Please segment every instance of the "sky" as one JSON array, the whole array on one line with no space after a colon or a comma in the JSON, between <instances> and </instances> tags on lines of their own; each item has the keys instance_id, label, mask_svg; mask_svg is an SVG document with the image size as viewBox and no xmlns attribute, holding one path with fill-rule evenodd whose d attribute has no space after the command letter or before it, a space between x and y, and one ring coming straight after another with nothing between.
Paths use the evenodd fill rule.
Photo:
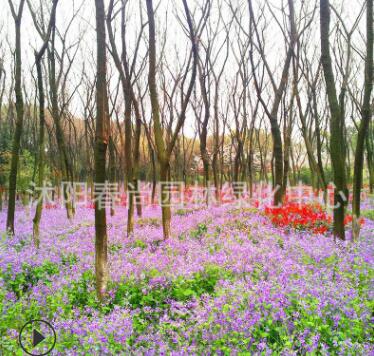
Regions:
<instances>
[{"instance_id":1,"label":"sky","mask_svg":"<svg viewBox=\"0 0 374 356\"><path fill-rule=\"evenodd\" d=\"M83 67L88 76L84 80L92 80L95 72L96 41L95 32L95 15L94 0L59 0L57 11L57 27L63 35L67 29L66 40L70 55L77 53L69 77L68 92L72 92L82 80ZM156 12L156 39L159 53L166 32L165 56L159 63L159 72L165 76L169 93L173 84L171 72L175 74L188 57L190 42L183 31L181 22L186 25L181 0L161 0L153 2ZM284 38L279 26L271 13L270 8L281 23L282 19L280 8L287 5L285 0L269 0L269 5L265 11L265 18L260 19L261 23L267 22L265 33L267 58L276 78L278 78L283 64L285 49ZM40 47L41 41L34 27L27 4L26 3L22 23L23 80L30 96L34 96L34 83L35 71L33 50ZM225 25L228 26L232 18L232 9L237 9L243 15L242 24L244 29L248 28L247 0L212 0L212 6L209 22L211 28L215 28L219 21L219 33L212 51L216 51L222 44L225 39ZM245 42L245 36L234 21L230 29L229 36L230 42L229 55L220 89L220 98L221 111L224 112L229 98L228 93L234 84L234 79L238 69L235 57L239 55L239 39ZM14 45L14 25L9 8L8 0L0 0L2 11L0 19L0 52L5 64L8 81L13 63L11 51ZM127 44L131 58L140 25L140 12L146 22L146 13L145 0L129 0L127 22ZM363 5L363 0L336 0L332 2L349 29ZM319 13L317 9L308 40L308 50L312 53L319 50ZM84 86L80 85L68 108L75 116L82 117L83 113L81 98L84 94ZM184 133L190 136L194 136L196 121L193 112L190 107ZM110 90L114 93L118 80L117 72L108 53L109 63ZM363 49L363 42L358 31L363 31L365 24L363 16L351 42L359 49ZM196 23L199 19L202 0L188 0ZM139 51L138 69L141 65L141 60L146 54L148 31L146 27ZM319 3L313 0L295 0L296 14L303 3L310 11ZM141 92L145 92L148 69L147 64L137 82ZM46 8L47 0L30 0L34 9L40 9L40 3ZM117 104L120 117L123 110L121 94L119 94ZM221 52L216 62L218 69L222 64L225 56ZM147 99L146 106L146 120L149 121L150 106ZM201 35L201 43L206 45L207 31ZM263 1L254 1L254 7L257 15L259 6ZM253 83L247 94L255 98ZM120 32L119 25L120 15L116 20L116 34ZM336 16L332 15L332 27L336 25ZM219 4L221 4L221 20L219 20ZM359 73L363 71L362 63L359 63ZM19 0L12 0L17 8ZM363 80L358 74L356 80ZM197 98L200 94L197 85ZM321 93L321 101L325 94ZM77 14L72 21L73 14ZM332 35L333 45L335 40Z\"/></svg>"}]
</instances>

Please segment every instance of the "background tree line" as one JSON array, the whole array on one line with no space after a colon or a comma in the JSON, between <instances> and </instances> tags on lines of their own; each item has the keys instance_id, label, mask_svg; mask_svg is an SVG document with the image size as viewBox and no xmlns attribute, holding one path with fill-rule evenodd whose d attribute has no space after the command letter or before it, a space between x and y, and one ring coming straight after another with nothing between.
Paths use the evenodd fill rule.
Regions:
<instances>
[{"instance_id":1,"label":"background tree line","mask_svg":"<svg viewBox=\"0 0 374 356\"><path fill-rule=\"evenodd\" d=\"M41 185L47 180L57 187L61 181L88 181L93 188L93 182L119 182L125 191L142 179L155 184L160 181L178 180L190 184L196 180L206 186L213 185L218 193L225 182L245 181L251 194L257 181L267 181L276 189L274 204L282 203L288 185L294 185L300 180L326 193L329 181L335 184L334 235L345 239L343 220L348 205L343 195L353 194L353 213L356 220L360 214L360 192L364 185L372 194L374 186L374 129L372 120L373 46L373 0L364 0L351 7L349 2L321 0L302 2L291 0L277 2L249 0L159 1L143 0L73 1L70 7L62 1L8 0L8 18L1 24L0 71L0 162L1 205L7 204L7 230L14 234L15 202L22 197L30 182ZM98 258L105 260L106 223L104 211L95 210ZM135 211L141 217L142 209L137 189L129 196L127 234L132 234ZM166 206L162 211L165 239L171 235L171 211ZM42 214L42 204L38 204L34 219L34 240L38 246L38 227ZM66 212L69 219L74 216L75 205L67 199ZM101 284L105 286L105 271L101 270ZM167 190L162 190L162 198L168 200ZM67 195L66 191L56 190L56 195Z\"/></svg>"}]
</instances>

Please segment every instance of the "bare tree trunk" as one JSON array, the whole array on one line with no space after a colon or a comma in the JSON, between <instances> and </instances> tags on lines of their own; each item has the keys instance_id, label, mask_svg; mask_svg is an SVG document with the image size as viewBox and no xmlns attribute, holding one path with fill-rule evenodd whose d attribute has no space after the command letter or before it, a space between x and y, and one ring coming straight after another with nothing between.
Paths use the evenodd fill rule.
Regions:
<instances>
[{"instance_id":1,"label":"bare tree trunk","mask_svg":"<svg viewBox=\"0 0 374 356\"><path fill-rule=\"evenodd\" d=\"M114 1L110 0L108 10L108 15L106 20L107 24L109 40L111 47L111 53L118 71L122 86L125 102L125 156L126 176L128 200L128 209L127 232L128 235L133 233L134 225L134 198L136 199L137 213L141 217L141 205L140 196L138 190L138 162L140 155L139 151L141 128L141 118L137 100L136 99L131 81L132 69L128 62L126 44L126 9L127 1L122 0L121 15L121 31L122 53L120 59L116 46L114 34L111 23L113 19ZM132 128L131 105L133 105L135 110L136 122L135 141L133 145ZM141 37L139 35L138 44ZM136 59L136 53L134 59Z\"/></svg>"},{"instance_id":2,"label":"bare tree trunk","mask_svg":"<svg viewBox=\"0 0 374 356\"><path fill-rule=\"evenodd\" d=\"M344 218L345 214L345 202L342 195L347 193L346 185L345 156L345 149L343 133L344 118L341 111L338 100L335 86L335 82L329 45L330 9L329 0L320 0L320 16L321 38L321 58L326 85L326 90L328 98L331 116L330 121L330 152L333 170L335 188L334 191L334 204L335 206L333 214L334 224L334 236L339 238L345 240Z\"/></svg>"},{"instance_id":3,"label":"bare tree trunk","mask_svg":"<svg viewBox=\"0 0 374 356\"><path fill-rule=\"evenodd\" d=\"M152 184L151 203L154 204L155 204L156 189L157 183L157 176L156 159L156 155L153 148L152 149L151 144L149 144L149 152L152 164Z\"/></svg>"},{"instance_id":4,"label":"bare tree trunk","mask_svg":"<svg viewBox=\"0 0 374 356\"><path fill-rule=\"evenodd\" d=\"M356 146L354 164L353 195L352 209L353 213L353 223L356 227L353 232L357 231L359 226L357 220L360 216L360 200L362 184L365 139L368 134L369 126L371 118L371 113L370 100L373 84L373 40L374 42L373 33L373 0L366 0L367 7L366 11L367 19L366 21L367 41L365 69L364 97L361 111L362 117L359 128ZM358 236L354 236L356 239Z\"/></svg>"},{"instance_id":5,"label":"bare tree trunk","mask_svg":"<svg viewBox=\"0 0 374 356\"><path fill-rule=\"evenodd\" d=\"M141 124L140 114L139 114L136 120L135 136L134 149L134 166L133 168L134 172L133 176L135 189L135 198L136 204L137 216L140 217L142 216L142 205L140 191L139 173L140 155L140 146L141 132L141 128L142 122Z\"/></svg>"},{"instance_id":6,"label":"bare tree trunk","mask_svg":"<svg viewBox=\"0 0 374 356\"><path fill-rule=\"evenodd\" d=\"M292 175L290 175L291 185L295 186L297 181L296 174L296 168L294 156L294 144L293 146L291 142L290 150L290 154L292 165Z\"/></svg>"},{"instance_id":7,"label":"bare tree trunk","mask_svg":"<svg viewBox=\"0 0 374 356\"><path fill-rule=\"evenodd\" d=\"M0 97L0 133L2 129L2 117L3 101L5 89L6 72L4 68L3 64L0 60L0 80L1 84ZM4 195L3 197L4 187L4 178L5 178L2 173L0 176L0 213L3 209L3 201ZM8 109L9 111L9 106Z\"/></svg>"},{"instance_id":8,"label":"bare tree trunk","mask_svg":"<svg viewBox=\"0 0 374 356\"><path fill-rule=\"evenodd\" d=\"M190 39L192 46L193 61L192 72L187 92L181 103L182 109L178 116L178 120L175 129L167 143L164 142L163 129L160 118L160 110L158 98L156 79L156 49L155 26L153 4L152 0L146 0L147 9L149 36L149 48L148 52L149 62L149 67L148 82L152 112L155 143L160 169L161 182L168 182L170 174L170 159L180 131L185 121L187 106L190 99L196 78L198 54L196 40L190 12L186 0L182 0L187 20ZM171 221L170 198L168 187L164 184L161 188L162 215L164 239L169 239L171 232ZM187 77L186 71L184 79Z\"/></svg>"},{"instance_id":9,"label":"bare tree trunk","mask_svg":"<svg viewBox=\"0 0 374 356\"><path fill-rule=\"evenodd\" d=\"M201 64L198 66L199 70L199 77L200 87L204 105L204 117L202 122L199 121L200 150L203 165L204 175L204 186L208 189L209 181L209 157L207 149L207 129L209 121L210 115L210 105L208 99L206 84L205 80L206 74L205 65L203 69ZM208 205L209 194L207 194L207 198L206 202Z\"/></svg>"},{"instance_id":10,"label":"bare tree trunk","mask_svg":"<svg viewBox=\"0 0 374 356\"><path fill-rule=\"evenodd\" d=\"M286 86L288 79L289 70L296 40L296 29L294 15L294 5L293 0L288 0L290 28L290 43L285 60L279 85L275 88L274 95L274 100L270 110L267 108L268 104L264 102L255 72L255 66L253 58L253 44L250 53L250 57L255 86L258 97L270 121L273 144L273 155L274 165L272 165L273 169L273 185L275 189L274 200L274 205L278 205L282 202L284 194L283 179L284 172L283 161L283 149L281 133L277 116L279 108ZM252 6L252 1L248 0L249 10L251 22L251 28L254 27L256 35L258 37L258 30L256 26L256 21ZM260 52L261 57L266 63L265 54L262 49Z\"/></svg>"},{"instance_id":11,"label":"bare tree trunk","mask_svg":"<svg viewBox=\"0 0 374 356\"><path fill-rule=\"evenodd\" d=\"M212 168L213 176L215 191L215 197L218 202L220 192L219 173L219 156L218 158L220 146L219 145L219 129L218 106L218 86L219 84L217 80L216 82L216 86L214 98L214 145L212 159Z\"/></svg>"},{"instance_id":12,"label":"bare tree trunk","mask_svg":"<svg viewBox=\"0 0 374 356\"><path fill-rule=\"evenodd\" d=\"M366 138L366 143L367 159L367 163L369 174L369 191L372 195L374 191L374 146L374 130L372 122L370 126L369 124L369 130L368 134Z\"/></svg>"},{"instance_id":13,"label":"bare tree trunk","mask_svg":"<svg viewBox=\"0 0 374 356\"><path fill-rule=\"evenodd\" d=\"M109 146L108 144L109 152L109 161L108 165L109 173L109 179L110 183L114 184L116 180L116 165L115 152L115 148L112 136L110 136L109 139ZM115 216L115 211L114 202L111 198L110 208L110 212L111 216Z\"/></svg>"},{"instance_id":14,"label":"bare tree trunk","mask_svg":"<svg viewBox=\"0 0 374 356\"><path fill-rule=\"evenodd\" d=\"M127 179L128 208L127 232L127 236L133 233L134 225L134 194L135 188L133 184L134 179L133 178L132 141L132 134L131 111L131 99L128 87L124 89L125 93L125 160Z\"/></svg>"},{"instance_id":15,"label":"bare tree trunk","mask_svg":"<svg viewBox=\"0 0 374 356\"><path fill-rule=\"evenodd\" d=\"M324 191L324 199L326 203L327 201L327 182L325 176L323 165L322 156L322 144L320 128L320 124L318 115L316 89L314 84L311 90L312 90L313 109L315 122L316 145L317 153L317 158L318 170L319 170Z\"/></svg>"},{"instance_id":16,"label":"bare tree trunk","mask_svg":"<svg viewBox=\"0 0 374 356\"><path fill-rule=\"evenodd\" d=\"M283 181L282 188L285 193L286 191L290 168L290 154L291 140L293 120L293 108L295 93L293 92L291 96L290 104L288 110L285 106L284 111L285 115L284 116L283 138L284 142L284 164Z\"/></svg>"},{"instance_id":17,"label":"bare tree trunk","mask_svg":"<svg viewBox=\"0 0 374 356\"><path fill-rule=\"evenodd\" d=\"M253 180L254 176L253 172L253 168L254 142L254 129L255 131L254 124L254 119L251 120L253 120L251 126L249 134L249 148L247 160L248 168L248 176L249 188L250 198L254 197L253 196Z\"/></svg>"},{"instance_id":18,"label":"bare tree trunk","mask_svg":"<svg viewBox=\"0 0 374 356\"><path fill-rule=\"evenodd\" d=\"M164 183L168 180L168 172L169 162L163 137L163 132L161 124L156 79L156 63L155 26L153 5L152 0L146 0L147 7L147 11L149 23L148 25L149 31L149 71L148 80L152 110L152 113L154 125L154 133L160 167L160 174L161 182ZM169 196L165 189L165 184L163 184L161 189L162 218L164 238L167 239L170 237L170 232L171 216L170 207L167 203Z\"/></svg>"},{"instance_id":19,"label":"bare tree trunk","mask_svg":"<svg viewBox=\"0 0 374 356\"><path fill-rule=\"evenodd\" d=\"M301 132L304 139L306 149L309 163L311 171L315 172L317 174L318 182L314 180L314 175L312 175L312 183L313 188L316 188L317 184L319 182L322 188L325 193L325 198L327 193L327 184L325 180L322 166L321 154L318 150L321 150L320 142L318 146L318 135L317 135L317 154L319 157L319 162L317 162L314 156L313 151L311 140L308 135L308 132L306 120L301 104L301 100L298 88L297 78L298 68L295 62L294 69L295 74L294 83L294 91L296 94L296 100L300 119L301 123ZM299 59L297 57L297 62Z\"/></svg>"},{"instance_id":20,"label":"bare tree trunk","mask_svg":"<svg viewBox=\"0 0 374 356\"><path fill-rule=\"evenodd\" d=\"M47 48L51 30L55 25L55 17L58 0L54 0L53 2L47 34L43 40L44 40L43 44L39 52L35 53L35 60L37 72L37 79L39 103L39 145L38 168L38 187L42 187L44 184L44 177L45 155L44 149L45 145L45 96L43 83L42 64L42 58ZM43 206L43 194L39 193L35 214L33 221L33 239L35 247L39 248L40 244L40 234L39 229Z\"/></svg>"},{"instance_id":21,"label":"bare tree trunk","mask_svg":"<svg viewBox=\"0 0 374 356\"><path fill-rule=\"evenodd\" d=\"M161 199L162 219L162 223L164 235L165 239L169 238L171 234L171 213L170 202L171 204L170 195L170 190L167 184L164 184L169 181L169 174L170 168L169 164L160 164L160 169L161 191Z\"/></svg>"},{"instance_id":22,"label":"bare tree trunk","mask_svg":"<svg viewBox=\"0 0 374 356\"><path fill-rule=\"evenodd\" d=\"M22 69L21 46L21 22L25 0L21 0L17 14L13 5L12 0L9 0L9 5L11 10L15 25L15 81L16 110L17 116L16 127L13 142L11 164L9 179L9 192L8 205L6 229L12 234L14 234L14 221L15 209L16 191L20 144L23 129L24 109L24 105L22 91Z\"/></svg>"},{"instance_id":23,"label":"bare tree trunk","mask_svg":"<svg viewBox=\"0 0 374 356\"><path fill-rule=\"evenodd\" d=\"M45 123L44 100L44 93L42 73L41 62L42 57L46 47L41 51L35 55L36 59L37 76L39 97L39 146L38 169L38 187L42 187L44 179L44 137ZM33 239L35 247L39 248L40 242L40 238L39 227L42 213L43 203L43 196L41 193L38 198L35 214L33 221Z\"/></svg>"},{"instance_id":24,"label":"bare tree trunk","mask_svg":"<svg viewBox=\"0 0 374 356\"><path fill-rule=\"evenodd\" d=\"M73 173L68 154L63 129L61 123L61 115L58 103L58 87L56 77L55 38L56 32L53 27L51 37L51 47L48 51L49 63L50 68L49 77L50 90L51 112L56 130L56 138L61 164L64 174L64 178L67 182L74 183ZM67 191L66 183L63 190L63 195L65 202L66 211L68 219L71 220L74 216L72 200Z\"/></svg>"},{"instance_id":25,"label":"bare tree trunk","mask_svg":"<svg viewBox=\"0 0 374 356\"><path fill-rule=\"evenodd\" d=\"M110 124L108 111L106 73L106 63L105 20L104 0L95 0L96 14L97 52L97 71L96 94L96 105L97 109L96 126L95 149L95 183L101 185L105 183L106 177L106 154L109 138L109 128ZM98 299L103 300L106 294L108 278L107 241L106 209L96 202L95 205L95 257L96 287Z\"/></svg>"}]
</instances>

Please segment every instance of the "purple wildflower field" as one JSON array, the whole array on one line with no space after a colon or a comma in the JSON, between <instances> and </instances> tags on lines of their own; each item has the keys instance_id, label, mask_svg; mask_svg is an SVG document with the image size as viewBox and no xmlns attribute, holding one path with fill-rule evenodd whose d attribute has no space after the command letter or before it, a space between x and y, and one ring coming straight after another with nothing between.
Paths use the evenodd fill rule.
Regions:
<instances>
[{"instance_id":1,"label":"purple wildflower field","mask_svg":"<svg viewBox=\"0 0 374 356\"><path fill-rule=\"evenodd\" d=\"M237 208L230 205L205 209L183 209L174 211L172 222L172 238L163 242L160 209L151 207L144 210L143 217L136 220L135 233L131 238L126 238L126 208L118 208L112 218L108 213L110 282L108 300L103 307L96 299L94 280L94 215L92 209L79 208L73 221L68 221L63 209L46 209L41 222L41 248L37 251L32 244L32 213L28 215L20 206L16 215L16 236L8 240L2 235L0 254L1 350L4 355L22 355L17 344L18 331L26 321L33 318L49 320L54 326L58 335L53 355L108 355L112 354L185 355L203 354L212 355L286 355L317 354L365 355L374 354L373 339L373 290L372 286L374 247L373 241L374 221L366 218L358 243L335 243L331 236L284 230L274 227L262 211L254 208ZM4 211L0 214L0 225L4 227L6 215Z\"/></svg>"}]
</instances>

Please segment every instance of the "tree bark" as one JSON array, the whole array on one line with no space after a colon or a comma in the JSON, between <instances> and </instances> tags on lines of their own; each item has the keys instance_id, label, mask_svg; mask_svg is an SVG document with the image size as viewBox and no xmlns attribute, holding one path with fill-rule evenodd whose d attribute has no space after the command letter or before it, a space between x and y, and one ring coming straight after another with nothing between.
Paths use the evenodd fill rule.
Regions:
<instances>
[{"instance_id":1,"label":"tree bark","mask_svg":"<svg viewBox=\"0 0 374 356\"><path fill-rule=\"evenodd\" d=\"M347 196L346 182L345 159L345 149L343 133L344 118L338 101L335 85L335 81L330 53L329 42L330 14L330 7L329 0L320 0L320 17L321 39L321 59L326 85L326 90L331 114L330 123L330 153L333 170L334 182L335 186L334 193L334 210L333 214L334 226L334 236L339 238L345 240L344 218L345 214L345 204L344 195Z\"/></svg>"},{"instance_id":2,"label":"tree bark","mask_svg":"<svg viewBox=\"0 0 374 356\"><path fill-rule=\"evenodd\" d=\"M108 165L109 173L109 180L111 184L115 184L116 180L116 164L115 147L112 136L109 137L109 142L108 146L109 150L109 161ZM114 203L115 203L111 198L110 209L110 215L113 216L115 215L115 208Z\"/></svg>"},{"instance_id":3,"label":"tree bark","mask_svg":"<svg viewBox=\"0 0 374 356\"><path fill-rule=\"evenodd\" d=\"M161 182L165 183L169 181L170 171L170 159L180 131L185 121L187 107L196 79L198 54L196 40L191 17L186 0L182 0L187 20L190 38L192 45L193 63L191 76L186 95L182 100L182 109L178 116L178 120L174 131L167 143L164 142L163 128L161 123L156 78L156 49L155 26L153 4L153 0L146 0L147 9L149 36L149 48L148 52L149 62L148 85L152 110L154 136L160 171ZM168 239L171 234L171 222L170 195L168 191L168 187L162 184L161 192L162 215L164 239Z\"/></svg>"},{"instance_id":4,"label":"tree bark","mask_svg":"<svg viewBox=\"0 0 374 356\"><path fill-rule=\"evenodd\" d=\"M353 199L352 206L353 216L357 219L360 215L360 200L363 176L363 171L365 140L368 134L371 117L371 110L370 101L373 84L373 40L374 42L373 33L373 0L366 0L367 7L366 12L367 20L366 18L367 46L366 51L365 70L364 97L361 110L362 116L358 132L355 154L354 165L353 194Z\"/></svg>"},{"instance_id":5,"label":"tree bark","mask_svg":"<svg viewBox=\"0 0 374 356\"><path fill-rule=\"evenodd\" d=\"M149 23L148 25L149 31L149 70L148 81L152 110L152 114L154 126L154 134L160 168L160 174L161 182L165 183L168 178L167 168L169 165L166 149L163 137L163 132L161 124L156 79L156 46L154 13L152 0L146 0L147 7L147 11ZM163 226L164 239L168 239L170 235L170 207L165 206L166 202L165 201L166 196L165 187L161 187L162 220Z\"/></svg>"},{"instance_id":6,"label":"tree bark","mask_svg":"<svg viewBox=\"0 0 374 356\"><path fill-rule=\"evenodd\" d=\"M53 2L47 34L43 40L44 40L43 44L38 53L35 53L35 60L37 72L37 79L39 103L39 144L38 167L38 187L44 187L44 182L45 150L45 97L43 81L42 64L42 59L48 45L52 27L55 27L55 17L58 0L54 0ZM38 197L36 209L33 221L33 239L35 247L39 249L40 243L40 234L39 229L43 206L43 194L40 192Z\"/></svg>"},{"instance_id":7,"label":"tree bark","mask_svg":"<svg viewBox=\"0 0 374 356\"><path fill-rule=\"evenodd\" d=\"M373 33L373 0L366 0L367 7L366 12L367 18L366 22L367 42L365 68L364 95L361 112L362 117L358 131L354 162L353 193L352 212L353 210L353 220L352 224L353 238L357 239L359 236L360 227L357 219L360 217L360 205L363 176L364 153L365 139L368 136L369 126L371 118L371 110L370 101L373 83L373 40L374 42ZM369 171L371 168L369 164Z\"/></svg>"},{"instance_id":8,"label":"tree bark","mask_svg":"<svg viewBox=\"0 0 374 356\"><path fill-rule=\"evenodd\" d=\"M199 79L201 92L203 100L204 108L204 117L202 122L199 122L200 149L201 156L203 164L204 178L204 186L208 189L209 181L209 168L210 164L209 159L209 155L207 149L207 131L210 115L210 104L209 104L205 78L206 77L205 66L203 70L201 63L198 67L199 69ZM207 199L206 203L209 204L208 200L209 194L207 194Z\"/></svg>"},{"instance_id":9,"label":"tree bark","mask_svg":"<svg viewBox=\"0 0 374 356\"><path fill-rule=\"evenodd\" d=\"M285 192L283 185L283 176L284 172L283 161L283 149L281 132L277 116L279 108L286 86L288 79L290 66L296 40L296 29L294 17L294 5L293 0L288 0L290 28L290 44L286 56L279 85L275 88L274 99L271 110L268 110L268 104L264 102L261 96L261 91L256 77L252 49L250 52L250 57L255 86L258 97L270 121L273 144L273 156L274 164L272 165L273 169L273 185L275 189L274 198L274 205L278 205L282 203ZM257 28L251 0L248 0L249 10L251 21L251 27L253 25L258 38L258 32ZM266 64L266 61L264 52L260 49L260 55Z\"/></svg>"},{"instance_id":10,"label":"tree bark","mask_svg":"<svg viewBox=\"0 0 374 356\"><path fill-rule=\"evenodd\" d=\"M370 126L369 124L369 130L368 134L366 138L366 143L367 159L367 163L369 174L369 191L372 195L374 191L374 146L374 130L372 122Z\"/></svg>"},{"instance_id":11,"label":"tree bark","mask_svg":"<svg viewBox=\"0 0 374 356\"><path fill-rule=\"evenodd\" d=\"M22 90L22 68L21 45L21 22L25 0L21 0L18 11L16 14L12 1L13 0L9 0L9 3L14 21L15 25L15 81L16 111L17 116L16 127L13 142L11 161L11 165L9 177L9 190L8 205L6 229L12 234L14 234L14 224L15 208L16 194L17 178L19 157L21 138L23 129L24 109L24 104Z\"/></svg>"},{"instance_id":12,"label":"tree bark","mask_svg":"<svg viewBox=\"0 0 374 356\"><path fill-rule=\"evenodd\" d=\"M56 32L54 27L51 34L51 47L48 51L49 67L50 100L51 104L51 112L56 131L56 138L60 160L64 175L64 181L67 182L73 183L74 179L73 175L73 171L68 154L63 129L61 123L61 114L58 102L58 86L56 78L56 69L55 38ZM63 196L64 198L67 217L70 221L74 216L72 200L67 191L66 183L63 190Z\"/></svg>"},{"instance_id":13,"label":"tree bark","mask_svg":"<svg viewBox=\"0 0 374 356\"><path fill-rule=\"evenodd\" d=\"M96 108L97 112L96 121L95 150L95 183L101 185L105 183L106 177L106 154L109 138L109 128L110 122L109 120L106 75L106 64L107 60L106 55L105 13L103 0L95 0L96 14L97 52L97 71L96 94ZM108 280L107 243L106 209L96 202L95 205L95 258L96 288L98 297L101 301L105 298Z\"/></svg>"}]
</instances>

